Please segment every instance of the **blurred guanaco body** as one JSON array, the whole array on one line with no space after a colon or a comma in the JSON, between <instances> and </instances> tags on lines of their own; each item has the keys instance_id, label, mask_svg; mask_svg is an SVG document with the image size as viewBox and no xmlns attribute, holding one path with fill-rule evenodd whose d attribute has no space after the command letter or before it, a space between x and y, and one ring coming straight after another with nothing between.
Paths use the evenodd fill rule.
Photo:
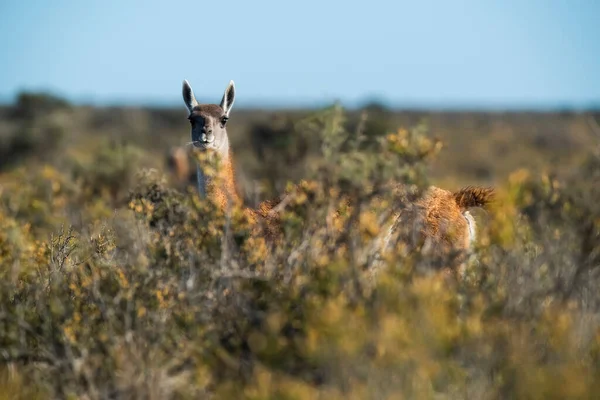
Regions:
<instances>
[{"instance_id":1,"label":"blurred guanaco body","mask_svg":"<svg viewBox=\"0 0 600 400\"><path fill-rule=\"evenodd\" d=\"M383 244L383 253L387 252L400 243L407 245L411 252L418 248L425 254L437 257L445 264L440 266L455 270L464 267L466 261L472 250L472 245L476 238L476 222L469 210L475 207L485 208L492 201L494 193L493 188L467 186L454 193L431 185L420 199L394 215L391 226Z\"/></svg>"}]
</instances>

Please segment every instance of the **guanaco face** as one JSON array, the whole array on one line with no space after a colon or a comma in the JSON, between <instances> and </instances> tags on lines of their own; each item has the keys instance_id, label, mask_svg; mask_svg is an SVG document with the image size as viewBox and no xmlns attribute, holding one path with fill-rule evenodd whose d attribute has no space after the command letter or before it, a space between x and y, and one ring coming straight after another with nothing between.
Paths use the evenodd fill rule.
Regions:
<instances>
[{"instance_id":1,"label":"guanaco face","mask_svg":"<svg viewBox=\"0 0 600 400\"><path fill-rule=\"evenodd\" d=\"M209 149L215 150L223 156L227 156L229 151L229 141L226 126L235 98L235 91L234 82L231 80L228 86L219 105L213 104L199 104L188 81L184 79L182 91L184 102L189 112L188 118L191 126L191 134L192 144L196 147L204 150Z\"/></svg>"}]
</instances>

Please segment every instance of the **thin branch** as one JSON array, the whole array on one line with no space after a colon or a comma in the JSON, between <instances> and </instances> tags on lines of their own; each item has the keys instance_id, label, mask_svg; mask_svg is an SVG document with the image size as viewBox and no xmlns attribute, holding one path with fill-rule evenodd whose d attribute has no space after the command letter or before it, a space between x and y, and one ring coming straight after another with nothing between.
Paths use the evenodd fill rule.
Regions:
<instances>
[{"instance_id":1,"label":"thin branch","mask_svg":"<svg viewBox=\"0 0 600 400\"><path fill-rule=\"evenodd\" d=\"M57 364L56 361L49 357L45 356L27 353L9 354L3 350L0 355L0 356L3 361L7 363L21 363L25 364L34 363L42 363L54 366Z\"/></svg>"},{"instance_id":2,"label":"thin branch","mask_svg":"<svg viewBox=\"0 0 600 400\"><path fill-rule=\"evenodd\" d=\"M287 205L291 202L293 198L292 194L288 194L274 207L269 211L267 215L271 217L276 215L283 211Z\"/></svg>"}]
</instances>

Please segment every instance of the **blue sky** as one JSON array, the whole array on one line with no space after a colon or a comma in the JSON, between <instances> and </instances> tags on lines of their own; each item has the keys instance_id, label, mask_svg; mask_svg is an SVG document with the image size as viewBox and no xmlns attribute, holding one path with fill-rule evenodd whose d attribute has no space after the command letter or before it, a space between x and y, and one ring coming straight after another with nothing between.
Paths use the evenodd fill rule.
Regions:
<instances>
[{"instance_id":1,"label":"blue sky","mask_svg":"<svg viewBox=\"0 0 600 400\"><path fill-rule=\"evenodd\" d=\"M399 0L341 1L316 0L290 1L265 0L128 1L4 0L0 1L0 98L11 99L21 90L51 90L72 100L97 103L181 104L181 81L188 78L200 102L217 102L230 79L236 80L237 104L249 106L274 105L288 106L326 103L337 99L350 106L373 97L398 106L482 107L557 106L578 107L600 103L600 0L503 0L403 1Z\"/></svg>"}]
</instances>

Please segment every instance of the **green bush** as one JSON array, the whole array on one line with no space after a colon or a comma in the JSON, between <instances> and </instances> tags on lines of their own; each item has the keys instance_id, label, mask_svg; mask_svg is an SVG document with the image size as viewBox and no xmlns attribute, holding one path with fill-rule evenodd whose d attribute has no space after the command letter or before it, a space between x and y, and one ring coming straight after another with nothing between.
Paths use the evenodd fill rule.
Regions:
<instances>
[{"instance_id":1,"label":"green bush","mask_svg":"<svg viewBox=\"0 0 600 400\"><path fill-rule=\"evenodd\" d=\"M141 158L141 151L134 146L112 140L106 140L101 142L90 160L82 162L75 162L73 169L73 179L82 189L83 195L86 200L98 198L104 199L108 197L113 205L124 201L134 181L135 169Z\"/></svg>"}]
</instances>

